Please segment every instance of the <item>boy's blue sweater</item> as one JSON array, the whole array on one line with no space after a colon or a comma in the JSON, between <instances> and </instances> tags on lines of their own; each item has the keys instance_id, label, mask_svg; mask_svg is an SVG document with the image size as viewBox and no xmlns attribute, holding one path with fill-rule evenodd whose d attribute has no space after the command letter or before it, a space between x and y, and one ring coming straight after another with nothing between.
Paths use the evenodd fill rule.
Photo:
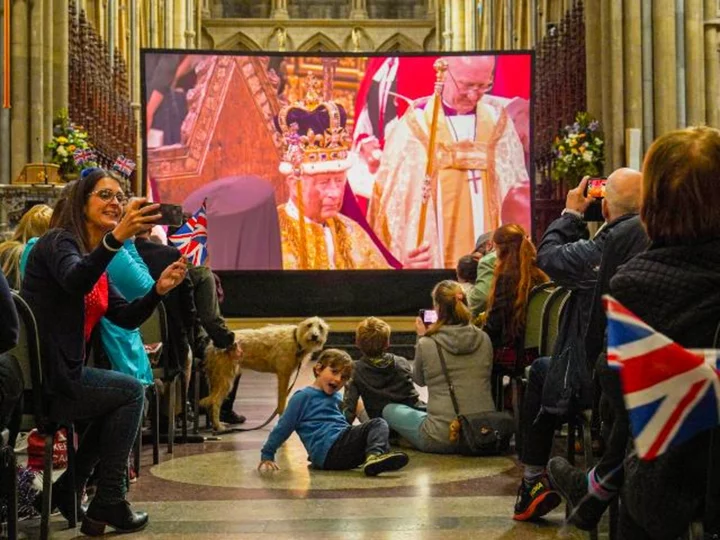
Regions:
<instances>
[{"instance_id":1,"label":"boy's blue sweater","mask_svg":"<svg viewBox=\"0 0 720 540\"><path fill-rule=\"evenodd\" d=\"M277 450L295 430L296 431L308 453L313 466L317 468L322 468L329 450L343 432L350 427L340 409L342 399L338 391L329 396L323 391L312 386L308 386L297 392L291 397L285 410L269 436L261 451L261 460L273 460Z\"/></svg>"}]
</instances>

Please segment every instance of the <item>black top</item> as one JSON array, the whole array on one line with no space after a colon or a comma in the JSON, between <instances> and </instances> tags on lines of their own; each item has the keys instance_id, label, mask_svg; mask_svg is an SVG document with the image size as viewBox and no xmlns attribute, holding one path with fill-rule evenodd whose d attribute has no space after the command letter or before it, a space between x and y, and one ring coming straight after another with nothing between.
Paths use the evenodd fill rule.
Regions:
<instances>
[{"instance_id":1,"label":"black top","mask_svg":"<svg viewBox=\"0 0 720 540\"><path fill-rule=\"evenodd\" d=\"M102 243L90 253L83 255L76 238L64 229L53 229L39 239L30 253L21 290L21 294L27 301L34 314L40 339L40 352L42 356L44 391L50 395L61 394L71 398L76 396L75 390L85 358L84 323L85 313L84 296L90 292L106 269L116 252L106 249ZM129 329L137 328L151 315L161 298L154 287L143 297L128 303L109 282L108 307L105 317L118 326Z\"/></svg>"},{"instance_id":2,"label":"black top","mask_svg":"<svg viewBox=\"0 0 720 540\"><path fill-rule=\"evenodd\" d=\"M184 369L190 343L193 339L192 335L196 314L193 285L189 275L186 275L183 281L174 289L164 297L163 302L167 315L169 344L167 344L172 369ZM166 267L180 259L181 255L177 248L161 244L142 238L136 238L135 244L139 254L146 264L153 279L157 280Z\"/></svg>"},{"instance_id":3,"label":"black top","mask_svg":"<svg viewBox=\"0 0 720 540\"><path fill-rule=\"evenodd\" d=\"M344 411L347 419L354 419L358 397L362 398L367 413L370 418L381 417L383 408L388 404L393 403L403 404L413 407L424 405L420 400L412 380L412 364L403 357L385 353L379 358L371 360L365 357L355 362L352 379L348 384L344 396Z\"/></svg>"},{"instance_id":4,"label":"black top","mask_svg":"<svg viewBox=\"0 0 720 540\"><path fill-rule=\"evenodd\" d=\"M10 288L4 275L0 269L0 353L6 352L16 346L19 338L19 324L18 315L10 292Z\"/></svg>"}]
</instances>

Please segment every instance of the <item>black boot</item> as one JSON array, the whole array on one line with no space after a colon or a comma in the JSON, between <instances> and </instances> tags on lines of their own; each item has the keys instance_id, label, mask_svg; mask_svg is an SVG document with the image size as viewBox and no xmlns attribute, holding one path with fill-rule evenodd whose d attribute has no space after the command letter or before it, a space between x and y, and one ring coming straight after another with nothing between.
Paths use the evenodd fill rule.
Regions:
<instances>
[{"instance_id":1,"label":"black boot","mask_svg":"<svg viewBox=\"0 0 720 540\"><path fill-rule=\"evenodd\" d=\"M104 534L105 527L109 525L118 533L129 533L141 530L148 524L148 514L144 512L132 512L130 505L127 501L123 501L107 505L93 501L88 508L86 515L81 527L81 532L86 535L91 536L99 536Z\"/></svg>"}]
</instances>

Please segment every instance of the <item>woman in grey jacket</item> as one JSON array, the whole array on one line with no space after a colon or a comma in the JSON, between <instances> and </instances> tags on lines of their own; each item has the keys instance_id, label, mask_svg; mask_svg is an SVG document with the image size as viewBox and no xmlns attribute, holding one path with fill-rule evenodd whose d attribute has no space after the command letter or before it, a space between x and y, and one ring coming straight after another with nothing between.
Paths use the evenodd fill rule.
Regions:
<instances>
[{"instance_id":1,"label":"woman in grey jacket","mask_svg":"<svg viewBox=\"0 0 720 540\"><path fill-rule=\"evenodd\" d=\"M420 317L416 319L416 328L419 338L416 348L413 371L413 379L416 384L428 387L428 400L427 413L402 404L390 404L383 408L383 416L390 426L420 451L435 453L457 453L457 442L450 441L450 425L456 418L447 383L440 362L438 347L442 348L450 378L453 384L461 414L470 414L494 410L494 406L491 394L491 376L493 357L492 345L488 336L481 330L470 323L471 315L465 294L460 284L450 280L445 280L436 285L432 292L433 305L438 314L438 321L426 329Z\"/></svg>"}]
</instances>

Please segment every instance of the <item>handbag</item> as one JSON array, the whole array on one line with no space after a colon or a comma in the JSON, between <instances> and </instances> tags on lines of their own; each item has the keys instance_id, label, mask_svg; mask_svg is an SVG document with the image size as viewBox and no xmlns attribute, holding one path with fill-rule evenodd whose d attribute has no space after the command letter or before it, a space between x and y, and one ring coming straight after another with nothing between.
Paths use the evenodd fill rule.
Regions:
<instances>
[{"instance_id":1,"label":"handbag","mask_svg":"<svg viewBox=\"0 0 720 540\"><path fill-rule=\"evenodd\" d=\"M448 372L442 348L438 342L434 340L436 345L443 373L447 383L456 418L450 429L451 433L459 428L458 441L458 450L461 455L480 456L499 455L508 451L510 440L514 431L514 423L511 415L504 411L490 411L465 415L460 413L453 385Z\"/></svg>"}]
</instances>

